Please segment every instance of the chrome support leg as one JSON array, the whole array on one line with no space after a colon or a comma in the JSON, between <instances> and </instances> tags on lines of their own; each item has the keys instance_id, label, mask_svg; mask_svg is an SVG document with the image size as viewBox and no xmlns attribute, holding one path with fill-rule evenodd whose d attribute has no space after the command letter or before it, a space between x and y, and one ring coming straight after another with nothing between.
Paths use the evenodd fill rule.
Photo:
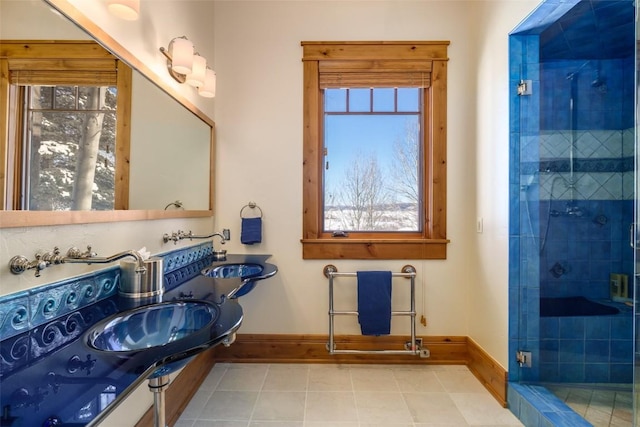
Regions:
<instances>
[{"instance_id":1,"label":"chrome support leg","mask_svg":"<svg viewBox=\"0 0 640 427\"><path fill-rule=\"evenodd\" d=\"M168 387L170 380L170 375L165 375L149 379L148 387L154 394L154 427L166 427L165 412L165 397L164 390Z\"/></svg>"}]
</instances>

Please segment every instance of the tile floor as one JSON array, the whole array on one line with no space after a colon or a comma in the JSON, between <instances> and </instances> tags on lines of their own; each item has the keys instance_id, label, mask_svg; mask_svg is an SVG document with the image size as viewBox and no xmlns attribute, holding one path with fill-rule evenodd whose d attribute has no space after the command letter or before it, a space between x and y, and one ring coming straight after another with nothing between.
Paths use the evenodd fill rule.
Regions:
<instances>
[{"instance_id":1,"label":"tile floor","mask_svg":"<svg viewBox=\"0 0 640 427\"><path fill-rule=\"evenodd\" d=\"M630 387L626 390L621 386L618 390L596 389L591 388L550 385L546 387L576 412L596 427L632 427L633 415L632 393Z\"/></svg>"},{"instance_id":2,"label":"tile floor","mask_svg":"<svg viewBox=\"0 0 640 427\"><path fill-rule=\"evenodd\" d=\"M175 427L399 427L448 427L480 426L489 427L522 426L518 419L496 401L465 366L367 365L283 364L261 364L224 363L216 364L178 421Z\"/></svg>"}]
</instances>

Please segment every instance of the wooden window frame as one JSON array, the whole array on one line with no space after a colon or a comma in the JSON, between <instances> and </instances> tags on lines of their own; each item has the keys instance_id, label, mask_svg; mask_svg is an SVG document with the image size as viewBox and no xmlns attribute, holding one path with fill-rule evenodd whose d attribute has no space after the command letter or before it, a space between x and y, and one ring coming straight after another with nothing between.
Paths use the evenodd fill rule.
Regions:
<instances>
[{"instance_id":1,"label":"wooden window frame","mask_svg":"<svg viewBox=\"0 0 640 427\"><path fill-rule=\"evenodd\" d=\"M376 42L306 42L301 42L303 49L303 235L301 240L303 251L303 259L445 259L448 240L446 236L446 150L447 116L447 58L448 41ZM322 231L322 189L323 142L321 134L323 116L321 80L321 70L359 73L364 76L369 72L386 72L393 71L412 72L417 69L428 70L427 82L424 86L423 161L424 166L422 231L418 233L353 233L346 237L335 237Z\"/></svg>"},{"instance_id":2,"label":"wooden window frame","mask_svg":"<svg viewBox=\"0 0 640 427\"><path fill-rule=\"evenodd\" d=\"M20 210L20 202L13 199L17 189L16 176L21 172L12 166L19 164L20 148L17 139L21 134L20 120L9 120L10 117L17 117L20 112L20 93L14 89L16 84L48 84L69 85L93 84L116 85L118 92L116 115L116 140L115 189L114 210L127 210L129 203L129 180L132 74L132 69L94 41L22 40L0 40L0 105L6 106L5 113L0 121L0 133L5 141L0 144L0 200L7 210ZM8 183L12 185L12 189L7 188Z\"/></svg>"}]
</instances>

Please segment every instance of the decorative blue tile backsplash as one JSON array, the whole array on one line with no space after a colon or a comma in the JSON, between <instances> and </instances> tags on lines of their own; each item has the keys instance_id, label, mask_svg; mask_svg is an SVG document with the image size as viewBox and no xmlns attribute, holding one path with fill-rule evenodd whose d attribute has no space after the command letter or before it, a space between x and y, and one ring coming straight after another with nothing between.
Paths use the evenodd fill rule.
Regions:
<instances>
[{"instance_id":1,"label":"decorative blue tile backsplash","mask_svg":"<svg viewBox=\"0 0 640 427\"><path fill-rule=\"evenodd\" d=\"M77 311L94 303L109 298L117 293L120 276L120 268L115 266L86 275L69 279L28 290L0 297L0 340L15 337L50 321ZM163 258L165 286L168 290L175 287L195 276L211 261L212 243L208 242L197 245L179 249L158 255Z\"/></svg>"}]
</instances>

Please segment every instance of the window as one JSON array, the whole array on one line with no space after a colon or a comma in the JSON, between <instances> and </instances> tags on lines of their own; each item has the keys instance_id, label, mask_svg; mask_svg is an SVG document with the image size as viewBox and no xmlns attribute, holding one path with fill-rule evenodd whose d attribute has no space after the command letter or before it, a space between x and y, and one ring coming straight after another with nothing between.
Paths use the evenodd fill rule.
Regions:
<instances>
[{"instance_id":1,"label":"window","mask_svg":"<svg viewBox=\"0 0 640 427\"><path fill-rule=\"evenodd\" d=\"M303 234L303 259L446 259L446 108L447 42L303 42L304 85Z\"/></svg>"},{"instance_id":2,"label":"window","mask_svg":"<svg viewBox=\"0 0 640 427\"><path fill-rule=\"evenodd\" d=\"M22 181L20 202L22 210L113 210L115 190L115 134L117 90L115 86L52 86L30 85L25 87L23 123L21 127L24 131L22 161Z\"/></svg>"},{"instance_id":3,"label":"window","mask_svg":"<svg viewBox=\"0 0 640 427\"><path fill-rule=\"evenodd\" d=\"M124 209L128 208L128 172L131 84L132 70L95 42L81 41L3 41L0 65L4 77L0 86L0 103L7 108L4 122L0 127L0 131L7 137L0 145L0 176L6 179L0 187L6 209L21 210L103 210Z\"/></svg>"}]
</instances>

